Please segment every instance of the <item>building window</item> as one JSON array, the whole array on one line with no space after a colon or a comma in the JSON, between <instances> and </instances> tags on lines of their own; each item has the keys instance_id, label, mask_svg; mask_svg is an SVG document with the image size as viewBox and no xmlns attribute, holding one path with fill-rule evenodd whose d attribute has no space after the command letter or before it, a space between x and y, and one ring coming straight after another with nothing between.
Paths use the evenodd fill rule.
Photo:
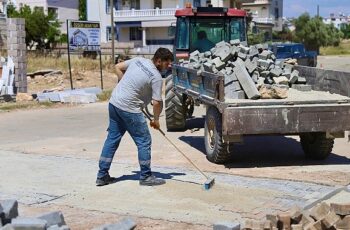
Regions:
<instances>
[{"instance_id":1,"label":"building window","mask_svg":"<svg viewBox=\"0 0 350 230\"><path fill-rule=\"evenodd\" d=\"M201 0L194 0L193 2L193 6L196 7L200 7L201 5Z\"/></svg>"},{"instance_id":2,"label":"building window","mask_svg":"<svg viewBox=\"0 0 350 230\"><path fill-rule=\"evenodd\" d=\"M58 14L58 8L50 7L48 7L48 15L52 16L52 19L55 20L59 19Z\"/></svg>"},{"instance_id":3,"label":"building window","mask_svg":"<svg viewBox=\"0 0 350 230\"><path fill-rule=\"evenodd\" d=\"M106 29L107 34L106 32L107 41L110 41L111 39L111 28L109 25ZM118 40L118 37L117 32L115 27L114 29L115 33L114 31L115 39L116 40Z\"/></svg>"},{"instance_id":4,"label":"building window","mask_svg":"<svg viewBox=\"0 0 350 230\"><path fill-rule=\"evenodd\" d=\"M106 13L109 14L110 14L110 0L105 0L106 2ZM115 10L118 10L120 2L120 0L114 0L114 6Z\"/></svg>"},{"instance_id":5,"label":"building window","mask_svg":"<svg viewBox=\"0 0 350 230\"><path fill-rule=\"evenodd\" d=\"M278 19L279 17L279 9L277 8L275 8L275 19Z\"/></svg>"},{"instance_id":6,"label":"building window","mask_svg":"<svg viewBox=\"0 0 350 230\"><path fill-rule=\"evenodd\" d=\"M157 8L161 9L162 7L162 0L154 0L154 8L156 9Z\"/></svg>"},{"instance_id":7,"label":"building window","mask_svg":"<svg viewBox=\"0 0 350 230\"><path fill-rule=\"evenodd\" d=\"M132 9L139 10L140 8L140 0L129 0L130 2L130 8Z\"/></svg>"},{"instance_id":8,"label":"building window","mask_svg":"<svg viewBox=\"0 0 350 230\"><path fill-rule=\"evenodd\" d=\"M130 27L130 41L142 40L142 28L140 27Z\"/></svg>"}]
</instances>

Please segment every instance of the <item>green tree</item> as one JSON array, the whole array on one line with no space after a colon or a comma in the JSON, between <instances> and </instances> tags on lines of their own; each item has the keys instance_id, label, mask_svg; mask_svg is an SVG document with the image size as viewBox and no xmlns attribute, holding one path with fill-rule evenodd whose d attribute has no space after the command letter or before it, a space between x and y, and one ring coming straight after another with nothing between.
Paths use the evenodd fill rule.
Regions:
<instances>
[{"instance_id":1,"label":"green tree","mask_svg":"<svg viewBox=\"0 0 350 230\"><path fill-rule=\"evenodd\" d=\"M346 25L343 25L341 29L342 33L344 34L344 38L346 39L350 39L350 24Z\"/></svg>"},{"instance_id":2,"label":"green tree","mask_svg":"<svg viewBox=\"0 0 350 230\"><path fill-rule=\"evenodd\" d=\"M253 45L258 44L266 42L265 41L264 33L254 33L250 31L249 30L247 35L248 37L248 43L249 45Z\"/></svg>"},{"instance_id":3,"label":"green tree","mask_svg":"<svg viewBox=\"0 0 350 230\"><path fill-rule=\"evenodd\" d=\"M37 45L37 49L41 49L50 48L56 44L59 41L60 37L59 38L60 33L59 28L60 24L55 18L55 14L50 14L46 15L41 8L36 8L35 7L33 11L29 6L25 5L26 6L21 7L18 12L14 6L8 7L8 17L12 18L16 17L25 19L25 24L26 38L25 38L27 46L31 47L35 44Z\"/></svg>"},{"instance_id":4,"label":"green tree","mask_svg":"<svg viewBox=\"0 0 350 230\"><path fill-rule=\"evenodd\" d=\"M295 30L296 41L303 43L308 50L313 50L319 52L320 46L338 46L343 36L342 32L335 28L333 24L327 25L323 22L321 17L315 17L311 18L306 12L294 21L296 29Z\"/></svg>"},{"instance_id":5,"label":"green tree","mask_svg":"<svg viewBox=\"0 0 350 230\"><path fill-rule=\"evenodd\" d=\"M86 0L79 0L79 20L87 20L86 9Z\"/></svg>"}]
</instances>

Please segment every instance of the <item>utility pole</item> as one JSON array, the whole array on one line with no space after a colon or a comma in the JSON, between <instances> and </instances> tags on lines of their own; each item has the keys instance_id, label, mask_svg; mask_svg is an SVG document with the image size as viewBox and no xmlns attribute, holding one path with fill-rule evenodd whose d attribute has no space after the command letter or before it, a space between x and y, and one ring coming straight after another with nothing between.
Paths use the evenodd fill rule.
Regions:
<instances>
[{"instance_id":1,"label":"utility pole","mask_svg":"<svg viewBox=\"0 0 350 230\"><path fill-rule=\"evenodd\" d=\"M114 24L114 0L110 0L110 6L111 22L111 34L112 50L112 62L114 65L115 61L115 52L114 54L115 48L114 50L115 46L115 34L114 27L115 29Z\"/></svg>"}]
</instances>

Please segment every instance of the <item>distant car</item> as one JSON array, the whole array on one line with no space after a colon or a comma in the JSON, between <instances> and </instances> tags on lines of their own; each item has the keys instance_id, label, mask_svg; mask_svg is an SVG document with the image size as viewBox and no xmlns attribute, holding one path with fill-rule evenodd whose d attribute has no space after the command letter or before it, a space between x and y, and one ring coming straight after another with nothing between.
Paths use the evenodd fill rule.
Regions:
<instances>
[{"instance_id":1,"label":"distant car","mask_svg":"<svg viewBox=\"0 0 350 230\"><path fill-rule=\"evenodd\" d=\"M290 58L297 59L299 65L314 67L316 67L317 63L317 52L313 51L306 51L304 45L300 43L282 43L278 44L272 44L269 48L273 51L276 56L277 59L283 59Z\"/></svg>"}]
</instances>

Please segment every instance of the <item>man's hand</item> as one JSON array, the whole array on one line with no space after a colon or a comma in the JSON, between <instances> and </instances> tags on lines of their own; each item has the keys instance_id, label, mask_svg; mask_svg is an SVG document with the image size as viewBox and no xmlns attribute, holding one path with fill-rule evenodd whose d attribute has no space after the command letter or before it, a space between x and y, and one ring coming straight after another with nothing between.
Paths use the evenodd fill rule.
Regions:
<instances>
[{"instance_id":1,"label":"man's hand","mask_svg":"<svg viewBox=\"0 0 350 230\"><path fill-rule=\"evenodd\" d=\"M160 130L160 125L159 120L153 120L150 122L150 126L153 128L158 130L159 128Z\"/></svg>"}]
</instances>

